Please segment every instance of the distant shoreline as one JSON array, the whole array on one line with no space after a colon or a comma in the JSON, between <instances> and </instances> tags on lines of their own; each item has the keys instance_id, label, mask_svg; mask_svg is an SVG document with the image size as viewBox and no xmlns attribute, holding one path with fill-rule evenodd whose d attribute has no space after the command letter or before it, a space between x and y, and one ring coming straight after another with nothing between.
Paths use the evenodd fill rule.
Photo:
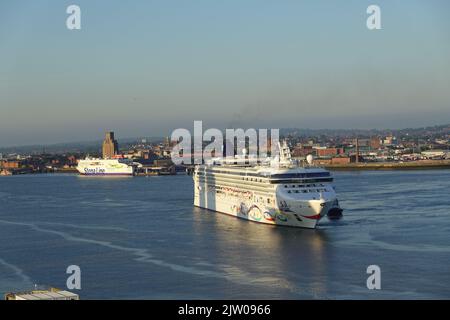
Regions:
<instances>
[{"instance_id":1,"label":"distant shoreline","mask_svg":"<svg viewBox=\"0 0 450 320\"><path fill-rule=\"evenodd\" d=\"M424 160L404 162L381 162L359 163L317 165L331 171L373 171L406 170L427 170L450 169L450 159L445 160ZM79 172L74 168L60 168L59 170L44 172L48 174L75 174ZM11 172L11 175L24 174L39 174L39 172ZM5 174L4 170L0 167L0 176L4 176Z\"/></svg>"},{"instance_id":2,"label":"distant shoreline","mask_svg":"<svg viewBox=\"0 0 450 320\"><path fill-rule=\"evenodd\" d=\"M327 169L339 171L352 170L356 171L361 170L412 170L435 169L450 169L450 160L420 160L422 161L398 162L386 162L364 163L337 164L333 165L331 164L323 166Z\"/></svg>"}]
</instances>

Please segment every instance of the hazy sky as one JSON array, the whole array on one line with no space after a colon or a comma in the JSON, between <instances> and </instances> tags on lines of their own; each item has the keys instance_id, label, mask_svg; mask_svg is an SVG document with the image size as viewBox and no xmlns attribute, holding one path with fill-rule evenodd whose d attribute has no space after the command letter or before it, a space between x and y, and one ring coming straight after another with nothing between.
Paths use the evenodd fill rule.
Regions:
<instances>
[{"instance_id":1,"label":"hazy sky","mask_svg":"<svg viewBox=\"0 0 450 320\"><path fill-rule=\"evenodd\" d=\"M393 128L450 123L450 1L312 0L177 0L138 1L88 0L57 1L51 0L0 0L0 146L101 139L105 130L115 130L117 137L169 135L175 127L193 128L193 120L203 120L206 127L278 128L283 127L326 128ZM70 31L66 27L66 7L74 3L82 7L81 30ZM369 31L366 26L367 8L371 3L381 6L382 30Z\"/></svg>"}]
</instances>

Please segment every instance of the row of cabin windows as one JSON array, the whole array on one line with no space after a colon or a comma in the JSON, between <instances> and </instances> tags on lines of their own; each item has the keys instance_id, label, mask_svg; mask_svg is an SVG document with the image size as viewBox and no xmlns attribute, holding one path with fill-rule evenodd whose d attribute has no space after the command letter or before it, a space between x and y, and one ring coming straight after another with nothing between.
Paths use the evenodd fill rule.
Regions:
<instances>
[{"instance_id":1,"label":"row of cabin windows","mask_svg":"<svg viewBox=\"0 0 450 320\"><path fill-rule=\"evenodd\" d=\"M228 174L233 175L248 176L259 177L261 176L269 178L280 179L305 178L326 177L331 177L330 172L323 172L301 173L294 173L280 174L258 173L245 172L241 172L222 170L210 170L205 169L201 170L198 170L197 173L206 174Z\"/></svg>"},{"instance_id":2,"label":"row of cabin windows","mask_svg":"<svg viewBox=\"0 0 450 320\"><path fill-rule=\"evenodd\" d=\"M317 184L308 184L306 185L284 185L284 188L290 188L288 187L294 188L298 187L299 188L309 188L313 187L311 188L320 187L325 187L325 185L321 184L315 185Z\"/></svg>"},{"instance_id":3,"label":"row of cabin windows","mask_svg":"<svg viewBox=\"0 0 450 320\"><path fill-rule=\"evenodd\" d=\"M272 204L270 203L274 204L274 200L269 198L257 197L255 195L254 200L255 201L261 203L267 202L267 204ZM221 190L216 190L216 193L219 194L225 194L227 193ZM290 191L289 192L290 194Z\"/></svg>"},{"instance_id":4,"label":"row of cabin windows","mask_svg":"<svg viewBox=\"0 0 450 320\"><path fill-rule=\"evenodd\" d=\"M252 178L245 177L245 179L243 176L242 180L247 181L262 182L264 181L262 179Z\"/></svg>"},{"instance_id":5,"label":"row of cabin windows","mask_svg":"<svg viewBox=\"0 0 450 320\"><path fill-rule=\"evenodd\" d=\"M324 189L303 189L301 190L288 190L287 193L304 193L325 192L328 190Z\"/></svg>"},{"instance_id":6,"label":"row of cabin windows","mask_svg":"<svg viewBox=\"0 0 450 320\"><path fill-rule=\"evenodd\" d=\"M332 182L333 178L328 178L324 179L310 179L295 181L296 182L304 183L319 182ZM242 177L241 180L246 181L256 182L260 182L260 183L264 182L263 179L259 178ZM276 180L271 180L267 181L268 180L264 181L267 183L274 184L282 184L287 182L291 182L292 181ZM201 182L202 180L201 179L209 179L207 178L216 179L213 177L208 177L206 174L205 176L199 175Z\"/></svg>"}]
</instances>

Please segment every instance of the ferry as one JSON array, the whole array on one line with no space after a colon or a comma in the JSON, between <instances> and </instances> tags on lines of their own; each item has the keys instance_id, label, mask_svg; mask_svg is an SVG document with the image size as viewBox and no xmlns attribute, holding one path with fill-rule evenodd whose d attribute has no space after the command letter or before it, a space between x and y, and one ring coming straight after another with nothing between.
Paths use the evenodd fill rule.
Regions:
<instances>
[{"instance_id":1,"label":"ferry","mask_svg":"<svg viewBox=\"0 0 450 320\"><path fill-rule=\"evenodd\" d=\"M332 182L333 178L330 172L323 168L312 166L312 156L308 156L307 163L300 166L298 161L291 159L290 150L284 140L283 145L279 144L280 155L249 165L248 157L225 159L217 158L196 166L193 173L194 187L194 206L265 224L310 228L315 228L320 220L327 215L331 218L339 218L342 213Z\"/></svg>"},{"instance_id":2,"label":"ferry","mask_svg":"<svg viewBox=\"0 0 450 320\"><path fill-rule=\"evenodd\" d=\"M93 158L89 158L79 160L77 168L78 172L82 175L90 175L113 176L134 176L136 173L136 168L142 165L132 161L132 160L121 158L105 159Z\"/></svg>"}]
</instances>

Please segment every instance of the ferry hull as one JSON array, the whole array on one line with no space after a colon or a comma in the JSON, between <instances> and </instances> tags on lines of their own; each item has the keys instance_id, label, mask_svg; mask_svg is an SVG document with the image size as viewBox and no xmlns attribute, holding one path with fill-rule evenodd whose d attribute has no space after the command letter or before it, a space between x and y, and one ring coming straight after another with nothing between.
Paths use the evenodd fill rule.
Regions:
<instances>
[{"instance_id":1,"label":"ferry hull","mask_svg":"<svg viewBox=\"0 0 450 320\"><path fill-rule=\"evenodd\" d=\"M79 171L80 175L87 176L133 176L134 174L134 170L121 171L117 171L113 172L105 170L87 170L84 168L78 168L78 173Z\"/></svg>"},{"instance_id":2,"label":"ferry hull","mask_svg":"<svg viewBox=\"0 0 450 320\"><path fill-rule=\"evenodd\" d=\"M86 159L84 160L80 160L77 168L78 172L82 175L89 176L133 176L135 173L135 165L130 165L126 163L123 163L116 159Z\"/></svg>"},{"instance_id":3,"label":"ferry hull","mask_svg":"<svg viewBox=\"0 0 450 320\"><path fill-rule=\"evenodd\" d=\"M79 174L83 176L134 176L134 172L130 171L132 172L86 172L82 170L78 170Z\"/></svg>"},{"instance_id":4,"label":"ferry hull","mask_svg":"<svg viewBox=\"0 0 450 320\"><path fill-rule=\"evenodd\" d=\"M132 173L84 173L80 172L80 175L85 176L134 176L134 174Z\"/></svg>"}]
</instances>

